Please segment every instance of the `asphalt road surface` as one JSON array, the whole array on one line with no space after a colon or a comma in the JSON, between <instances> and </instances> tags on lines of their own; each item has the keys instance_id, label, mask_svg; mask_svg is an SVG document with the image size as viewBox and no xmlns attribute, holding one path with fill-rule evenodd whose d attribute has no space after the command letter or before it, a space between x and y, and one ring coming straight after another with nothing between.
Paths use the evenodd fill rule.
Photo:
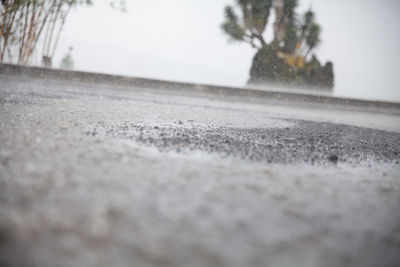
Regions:
<instances>
[{"instance_id":1,"label":"asphalt road surface","mask_svg":"<svg viewBox=\"0 0 400 267\"><path fill-rule=\"evenodd\" d=\"M400 109L379 112L328 105L271 102L248 98L242 100L228 96L193 95L170 91L144 89L99 83L0 75L0 266L112 266L117 267L178 266L272 266L322 267L353 266L399 267L400 260Z\"/></svg>"}]
</instances>

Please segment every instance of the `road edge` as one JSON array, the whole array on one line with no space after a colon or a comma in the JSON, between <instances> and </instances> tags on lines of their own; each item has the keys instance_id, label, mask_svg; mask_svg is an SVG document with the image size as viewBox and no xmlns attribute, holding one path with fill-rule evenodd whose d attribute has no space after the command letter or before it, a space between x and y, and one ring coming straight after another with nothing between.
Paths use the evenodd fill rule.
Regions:
<instances>
[{"instance_id":1,"label":"road edge","mask_svg":"<svg viewBox=\"0 0 400 267\"><path fill-rule=\"evenodd\" d=\"M187 94L198 94L212 96L216 97L227 96L242 100L250 99L252 100L272 102L314 105L321 106L332 105L336 108L347 110L357 110L361 111L396 114L400 114L400 103L381 101L364 100L302 93L258 90L253 88L221 86L170 81L108 74L79 71L73 71L7 64L0 64L0 75L10 75L20 77L26 77L38 79L54 79L75 81L82 82L91 82L129 87L137 87L149 89L153 89L157 91L172 91Z\"/></svg>"}]
</instances>

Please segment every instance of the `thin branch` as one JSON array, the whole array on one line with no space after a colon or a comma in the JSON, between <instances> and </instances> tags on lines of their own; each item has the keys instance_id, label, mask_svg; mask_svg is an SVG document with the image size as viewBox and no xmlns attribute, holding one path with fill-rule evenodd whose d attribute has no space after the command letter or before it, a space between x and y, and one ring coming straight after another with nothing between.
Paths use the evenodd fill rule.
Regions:
<instances>
[{"instance_id":1,"label":"thin branch","mask_svg":"<svg viewBox=\"0 0 400 267\"><path fill-rule=\"evenodd\" d=\"M50 34L49 39L47 45L47 50L45 54L48 55L49 55L51 46L51 42L53 38L53 35L58 18L63 2L61 1L60 1L53 21L49 23L52 23L52 27L50 31Z\"/></svg>"},{"instance_id":2,"label":"thin branch","mask_svg":"<svg viewBox=\"0 0 400 267\"><path fill-rule=\"evenodd\" d=\"M29 61L34 50L36 40L38 37L39 36L37 31L39 22L41 18L44 7L44 0L43 0L41 4L39 12L36 17L36 21L34 23L33 28L33 32L32 37L29 43L29 47L27 57L27 61Z\"/></svg>"},{"instance_id":3,"label":"thin branch","mask_svg":"<svg viewBox=\"0 0 400 267\"><path fill-rule=\"evenodd\" d=\"M3 35L4 29L6 22L6 18L8 11L9 6L9 2L7 0L5 9L3 13L3 21L1 25L0 34L0 46L1 44L1 40ZM0 62L3 62L3 53L0 53Z\"/></svg>"},{"instance_id":4,"label":"thin branch","mask_svg":"<svg viewBox=\"0 0 400 267\"><path fill-rule=\"evenodd\" d=\"M19 53L18 63L22 63L23 51L25 41L26 31L28 23L29 7L30 3L28 2L27 6L26 4L25 18L24 25L22 29L22 35L20 44ZM24 15L23 9L20 16L23 17Z\"/></svg>"},{"instance_id":5,"label":"thin branch","mask_svg":"<svg viewBox=\"0 0 400 267\"><path fill-rule=\"evenodd\" d=\"M36 15L36 7L35 2L33 2L32 7L32 12L29 29L28 36L26 41L27 41L25 45L24 52L23 64L27 64L28 60L29 47L31 39L34 34L33 30L34 24L34 19Z\"/></svg>"},{"instance_id":6,"label":"thin branch","mask_svg":"<svg viewBox=\"0 0 400 267\"><path fill-rule=\"evenodd\" d=\"M13 29L13 23L14 25L15 18L17 14L17 10L12 10L13 14L12 13L11 21L8 27L5 35L4 36L4 45L1 51L0 58L0 62L2 62L4 58L4 55L8 46L8 41L10 34L12 27ZM1 42L1 37L0 40Z\"/></svg>"},{"instance_id":7,"label":"thin branch","mask_svg":"<svg viewBox=\"0 0 400 267\"><path fill-rule=\"evenodd\" d=\"M50 16L50 20L49 23L43 25L47 25L46 30L45 37L44 35L43 45L42 50L43 48L42 55L44 55L46 54L46 45L48 41L50 29L52 24L50 23L54 20L55 12L53 10L56 4L57 0L54 0L52 5L51 6L48 11L48 16ZM47 18L46 19L47 21Z\"/></svg>"},{"instance_id":8,"label":"thin branch","mask_svg":"<svg viewBox=\"0 0 400 267\"><path fill-rule=\"evenodd\" d=\"M51 57L54 57L56 49L58 45L59 39L62 31L65 24L66 19L72 8L72 5L70 5L68 9L62 19L57 35L55 42L53 46L53 51L52 49Z\"/></svg>"}]
</instances>

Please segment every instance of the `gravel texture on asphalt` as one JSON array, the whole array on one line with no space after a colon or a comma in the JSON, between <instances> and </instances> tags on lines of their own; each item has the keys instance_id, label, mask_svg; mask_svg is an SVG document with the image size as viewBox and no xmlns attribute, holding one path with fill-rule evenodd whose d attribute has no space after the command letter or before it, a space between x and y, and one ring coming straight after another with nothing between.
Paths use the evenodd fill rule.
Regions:
<instances>
[{"instance_id":1,"label":"gravel texture on asphalt","mask_svg":"<svg viewBox=\"0 0 400 267\"><path fill-rule=\"evenodd\" d=\"M0 76L0 266L144 266L302 266L306 267L361 266L400 266L400 111L378 113L327 106L251 102L248 98L243 103L229 97L194 96L95 83Z\"/></svg>"},{"instance_id":2,"label":"gravel texture on asphalt","mask_svg":"<svg viewBox=\"0 0 400 267\"><path fill-rule=\"evenodd\" d=\"M108 137L129 139L150 146L154 146L161 152L172 151L178 152L201 151L209 153L217 153L223 157L236 156L246 160L288 164L299 162L324 164L329 163L347 162L355 165L370 160L382 163L391 163L398 164L400 159L400 134L379 130L337 124L305 121L293 120L287 120L296 125L292 127L264 129L260 128L198 127L190 120L186 122L180 121L176 122L177 125L189 124L187 128L170 126L147 126L125 123L121 125L99 125L92 130L87 132L88 135L104 134Z\"/></svg>"}]
</instances>

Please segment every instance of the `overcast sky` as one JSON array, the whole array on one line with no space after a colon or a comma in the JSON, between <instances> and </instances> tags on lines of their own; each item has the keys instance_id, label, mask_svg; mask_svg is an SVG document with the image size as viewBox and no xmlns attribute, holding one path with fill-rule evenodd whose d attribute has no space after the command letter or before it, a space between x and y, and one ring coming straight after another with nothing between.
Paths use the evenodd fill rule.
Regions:
<instances>
[{"instance_id":1,"label":"overcast sky","mask_svg":"<svg viewBox=\"0 0 400 267\"><path fill-rule=\"evenodd\" d=\"M110 9L108 0L94 0L94 6L77 8L69 17L62 36L55 61L57 66L70 45L74 47L73 55L75 62L75 69L143 77L224 85L242 86L246 83L252 59L256 51L243 43L229 43L219 26L223 20L223 8L234 0L127 0L127 12L123 13ZM311 6L316 13L323 30L321 38L323 42L317 51L317 56L323 61L333 60L336 79L335 95L362 98L400 101L400 54L398 50L400 39L400 0L300 0L299 12L303 12Z\"/></svg>"}]
</instances>

